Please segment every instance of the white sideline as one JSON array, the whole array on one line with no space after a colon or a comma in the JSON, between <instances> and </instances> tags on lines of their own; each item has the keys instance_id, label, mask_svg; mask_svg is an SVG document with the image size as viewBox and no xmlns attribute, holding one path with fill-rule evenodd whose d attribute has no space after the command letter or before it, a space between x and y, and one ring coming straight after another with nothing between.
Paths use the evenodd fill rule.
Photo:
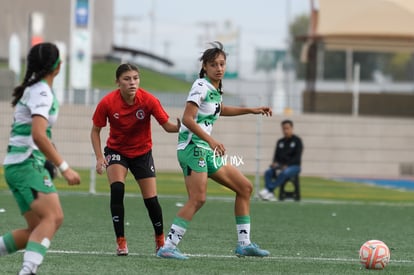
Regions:
<instances>
[{"instance_id":1,"label":"white sideline","mask_svg":"<svg viewBox=\"0 0 414 275\"><path fill-rule=\"evenodd\" d=\"M359 262L359 259L353 258L338 258L316 257L290 256L270 256L262 258L262 260L281 260L308 261L331 262ZM115 256L115 252L95 251L84 251L62 250L48 250L47 254L48 253L55 254L62 254L66 255L70 254L81 255L111 255ZM184 254L190 257L199 258L209 258L216 259L231 258L238 259L235 255L197 254ZM405 263L414 264L414 260L395 260L391 259L390 262L401 263ZM134 253L129 252L129 256L148 256L155 257L154 254Z\"/></svg>"},{"instance_id":2,"label":"white sideline","mask_svg":"<svg viewBox=\"0 0 414 275\"><path fill-rule=\"evenodd\" d=\"M349 200L340 200L318 199L303 199L299 202L288 200L282 203L309 204L315 204L338 205L373 205L380 206L403 207L414 207L414 202L384 202ZM59 191L59 196L100 196L109 197L109 193L103 192L99 192L92 194L85 192L79 191L75 192L67 191ZM234 197L226 196L211 196L207 195L207 201L220 201L225 202L234 203ZM159 194L158 197L161 198L183 200L187 200L187 195L171 195ZM275 201L276 202L262 201L256 197L252 197L250 201L254 202L266 204L277 204L283 202ZM137 197L141 198L141 194L137 193L126 193L124 197L130 197L134 198Z\"/></svg>"}]
</instances>

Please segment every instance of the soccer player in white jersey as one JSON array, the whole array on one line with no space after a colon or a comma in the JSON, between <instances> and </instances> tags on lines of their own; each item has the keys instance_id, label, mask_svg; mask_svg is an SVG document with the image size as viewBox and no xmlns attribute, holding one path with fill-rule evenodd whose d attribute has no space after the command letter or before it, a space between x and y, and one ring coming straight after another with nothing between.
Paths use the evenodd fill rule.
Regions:
<instances>
[{"instance_id":1,"label":"soccer player in white jersey","mask_svg":"<svg viewBox=\"0 0 414 275\"><path fill-rule=\"evenodd\" d=\"M47 159L57 166L69 185L75 185L80 183L80 178L77 172L71 169L68 164L57 151L51 141L51 128L57 118L59 106L55 96L51 88L53 84L54 77L59 73L61 64L58 48L52 43L41 43L32 47L28 55L26 73L22 84L16 87L13 93L12 106L15 107L14 116L8 147L8 151L4 161L4 170L6 181L27 223L27 228L18 229L0 236L0 256L13 253L21 249L25 249L22 267L18 274L22 275L29 274L36 274L37 270L43 259L53 237L63 221L63 213L57 192L50 175L44 164Z\"/></svg>"},{"instance_id":2,"label":"soccer player in white jersey","mask_svg":"<svg viewBox=\"0 0 414 275\"><path fill-rule=\"evenodd\" d=\"M222 80L226 67L226 55L220 42L214 42L211 48L207 49L200 59L202 66L199 77L194 83L188 96L179 133L177 152L178 159L184 174L186 187L188 194L188 200L178 212L174 220L164 245L157 253L157 257L177 259L185 259L189 258L178 250L177 246L183 237L193 216L205 204L208 177L220 184L230 189L236 193L235 204L235 216L238 239L238 243L235 252L236 256L256 256L261 257L268 256L269 252L260 248L250 240L250 199L253 188L251 183L236 167L229 165L223 165L223 161L217 159L225 154L225 146L211 136L212 126L219 116L234 116L246 114L259 114L271 116L273 111L268 107L251 108L227 106L222 103Z\"/></svg>"}]
</instances>

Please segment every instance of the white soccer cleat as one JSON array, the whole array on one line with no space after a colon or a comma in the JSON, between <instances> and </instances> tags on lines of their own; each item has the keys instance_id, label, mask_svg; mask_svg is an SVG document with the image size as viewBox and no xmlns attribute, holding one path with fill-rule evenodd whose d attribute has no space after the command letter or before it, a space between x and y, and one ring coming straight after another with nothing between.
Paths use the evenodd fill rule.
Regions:
<instances>
[{"instance_id":1,"label":"white soccer cleat","mask_svg":"<svg viewBox=\"0 0 414 275\"><path fill-rule=\"evenodd\" d=\"M266 189L261 190L258 194L259 198L263 199L261 200L270 201L276 201L276 199L273 193L274 192L270 192Z\"/></svg>"}]
</instances>

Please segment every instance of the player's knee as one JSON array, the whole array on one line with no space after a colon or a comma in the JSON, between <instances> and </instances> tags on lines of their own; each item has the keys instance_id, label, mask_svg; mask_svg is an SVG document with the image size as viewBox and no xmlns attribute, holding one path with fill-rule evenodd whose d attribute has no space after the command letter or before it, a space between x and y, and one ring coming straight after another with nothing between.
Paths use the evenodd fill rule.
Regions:
<instances>
[{"instance_id":1,"label":"player's knee","mask_svg":"<svg viewBox=\"0 0 414 275\"><path fill-rule=\"evenodd\" d=\"M238 194L242 196L249 197L249 199L253 191L253 187L251 183L248 181L246 181L239 185L239 187Z\"/></svg>"},{"instance_id":2,"label":"player's knee","mask_svg":"<svg viewBox=\"0 0 414 275\"><path fill-rule=\"evenodd\" d=\"M57 230L62 224L64 219L64 215L62 211L61 211L55 215L54 220L54 222Z\"/></svg>"},{"instance_id":3,"label":"player's knee","mask_svg":"<svg viewBox=\"0 0 414 275\"><path fill-rule=\"evenodd\" d=\"M200 196L195 196L191 198L190 197L190 202L194 205L195 209L199 209L205 204L206 200L206 196L204 195L198 195Z\"/></svg>"}]
</instances>

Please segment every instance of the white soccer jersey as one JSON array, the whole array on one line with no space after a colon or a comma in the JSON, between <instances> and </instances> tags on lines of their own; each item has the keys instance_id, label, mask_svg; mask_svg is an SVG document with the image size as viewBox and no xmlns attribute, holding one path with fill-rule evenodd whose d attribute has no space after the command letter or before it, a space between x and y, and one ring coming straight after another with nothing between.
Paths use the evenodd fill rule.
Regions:
<instances>
[{"instance_id":1,"label":"white soccer jersey","mask_svg":"<svg viewBox=\"0 0 414 275\"><path fill-rule=\"evenodd\" d=\"M40 115L44 117L48 120L47 136L51 139L51 128L57 118L59 107L57 100L47 83L41 81L25 89L22 97L16 105L14 113L14 118L8 146L8 152L5 158L4 163L5 165L19 163L23 161L33 154L36 158L45 159L44 155L39 150L32 138L32 115Z\"/></svg>"},{"instance_id":2,"label":"white soccer jersey","mask_svg":"<svg viewBox=\"0 0 414 275\"><path fill-rule=\"evenodd\" d=\"M208 134L211 135L212 129L214 123L220 115L222 98L221 93L205 78L197 79L193 84L186 102L194 102L198 107L198 111L195 120L198 125ZM186 147L191 141L200 147L211 150L207 142L195 135L182 123L179 132L177 150L185 149Z\"/></svg>"}]
</instances>

